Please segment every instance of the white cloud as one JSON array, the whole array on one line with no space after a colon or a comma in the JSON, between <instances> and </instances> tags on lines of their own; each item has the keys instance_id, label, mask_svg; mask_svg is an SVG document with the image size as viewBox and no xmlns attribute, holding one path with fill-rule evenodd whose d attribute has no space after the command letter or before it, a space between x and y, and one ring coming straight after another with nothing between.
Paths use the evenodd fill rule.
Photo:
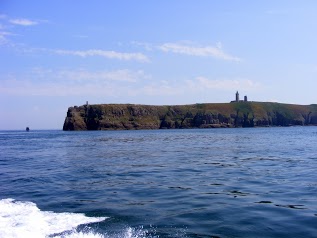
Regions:
<instances>
[{"instance_id":1,"label":"white cloud","mask_svg":"<svg viewBox=\"0 0 317 238\"><path fill-rule=\"evenodd\" d=\"M89 36L87 35L73 35L73 37L77 38L86 39L84 38L89 38Z\"/></svg>"},{"instance_id":2,"label":"white cloud","mask_svg":"<svg viewBox=\"0 0 317 238\"><path fill-rule=\"evenodd\" d=\"M50 82L48 83L42 83L40 84L29 81L19 81L15 80L15 81L8 82L4 85L0 85L0 92L3 94L13 95L20 96L67 96L96 95L101 95L106 93L108 94L110 90L107 86L101 85L97 86L97 85L87 83L79 85L68 85Z\"/></svg>"},{"instance_id":3,"label":"white cloud","mask_svg":"<svg viewBox=\"0 0 317 238\"><path fill-rule=\"evenodd\" d=\"M5 44L7 42L6 35L7 35L6 32L0 32L0 45Z\"/></svg>"},{"instance_id":4,"label":"white cloud","mask_svg":"<svg viewBox=\"0 0 317 238\"><path fill-rule=\"evenodd\" d=\"M137 92L140 94L143 94L153 96L169 96L192 95L192 97L199 96L203 92L221 92L228 91L235 92L236 90L249 91L257 90L262 87L260 83L247 79L235 78L237 79L217 79L213 80L205 77L197 77L197 78L183 82L170 81L166 81L162 80L157 83L151 83L147 84Z\"/></svg>"},{"instance_id":5,"label":"white cloud","mask_svg":"<svg viewBox=\"0 0 317 238\"><path fill-rule=\"evenodd\" d=\"M217 42L216 46L218 47L216 48L222 49L222 43L221 42Z\"/></svg>"},{"instance_id":6,"label":"white cloud","mask_svg":"<svg viewBox=\"0 0 317 238\"><path fill-rule=\"evenodd\" d=\"M127 94L131 88L136 89L135 83L149 79L150 77L141 70L133 71L124 69L113 71L90 71L81 69L77 70L63 70L57 71L49 69L35 68L28 73L24 73L23 76L16 75L2 76L3 79L0 85L0 93L9 95L30 96L65 96L88 95L95 96L97 95L101 96L107 94L107 96L111 95L116 96Z\"/></svg>"},{"instance_id":7,"label":"white cloud","mask_svg":"<svg viewBox=\"0 0 317 238\"><path fill-rule=\"evenodd\" d=\"M163 80L158 83L152 83L144 86L139 92L139 93L151 96L165 96L178 95L182 94L183 88L177 86L172 84L167 81L166 81Z\"/></svg>"},{"instance_id":8,"label":"white cloud","mask_svg":"<svg viewBox=\"0 0 317 238\"><path fill-rule=\"evenodd\" d=\"M218 42L216 47L212 46L208 46L200 47L184 44L174 43L166 43L159 46L159 49L165 52L170 52L180 54L195 56L208 57L212 57L228 61L234 61L239 62L242 60L239 58L226 53L222 50L222 43Z\"/></svg>"},{"instance_id":9,"label":"white cloud","mask_svg":"<svg viewBox=\"0 0 317 238\"><path fill-rule=\"evenodd\" d=\"M18 19L11 19L9 22L16 25L27 26L37 25L38 23L38 22L27 19L20 18Z\"/></svg>"},{"instance_id":10,"label":"white cloud","mask_svg":"<svg viewBox=\"0 0 317 238\"><path fill-rule=\"evenodd\" d=\"M32 79L33 81L37 80L41 82L45 81L49 81L60 82L65 84L70 83L79 83L88 82L101 83L109 81L128 82L133 83L151 78L151 76L147 75L141 70L134 70L136 71L126 69L122 69L110 71L104 70L94 71L82 69L59 70L55 70L43 68L33 68L29 73L24 75L30 75L26 78Z\"/></svg>"},{"instance_id":11,"label":"white cloud","mask_svg":"<svg viewBox=\"0 0 317 238\"><path fill-rule=\"evenodd\" d=\"M8 36L13 35L15 34L9 33L11 32L1 31L1 27L0 29L0 45L8 43L9 41L7 37Z\"/></svg>"},{"instance_id":12,"label":"white cloud","mask_svg":"<svg viewBox=\"0 0 317 238\"><path fill-rule=\"evenodd\" d=\"M133 60L143 62L149 62L149 60L147 56L141 53L125 53L113 51L109 51L93 49L91 50L81 51L61 50L54 50L53 52L57 54L66 55L70 55L84 57L95 56L99 56L112 59L124 60L126 61Z\"/></svg>"},{"instance_id":13,"label":"white cloud","mask_svg":"<svg viewBox=\"0 0 317 238\"><path fill-rule=\"evenodd\" d=\"M121 70L109 71L95 71L95 72L84 70L68 70L60 71L57 75L58 78L65 80L69 80L97 82L108 81L118 81L129 82L133 83L138 81L139 80L147 78L149 76L146 76L142 70L134 71L123 69Z\"/></svg>"},{"instance_id":14,"label":"white cloud","mask_svg":"<svg viewBox=\"0 0 317 238\"><path fill-rule=\"evenodd\" d=\"M243 91L254 90L260 88L261 86L260 84L251 80L247 79L239 79L241 78L233 79L209 79L205 77L198 77L193 80L187 80L187 87L193 90L203 90L207 89L224 90L228 90L232 91L237 90L245 90Z\"/></svg>"},{"instance_id":15,"label":"white cloud","mask_svg":"<svg viewBox=\"0 0 317 238\"><path fill-rule=\"evenodd\" d=\"M141 47L148 51L153 51L154 47L155 48L153 44L145 42L132 41L131 44L134 46Z\"/></svg>"}]
</instances>

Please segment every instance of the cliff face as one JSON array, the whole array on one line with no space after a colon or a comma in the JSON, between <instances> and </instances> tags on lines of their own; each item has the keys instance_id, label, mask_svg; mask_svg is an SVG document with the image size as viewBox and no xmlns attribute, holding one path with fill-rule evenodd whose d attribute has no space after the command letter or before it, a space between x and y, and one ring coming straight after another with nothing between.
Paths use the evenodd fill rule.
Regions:
<instances>
[{"instance_id":1,"label":"cliff face","mask_svg":"<svg viewBox=\"0 0 317 238\"><path fill-rule=\"evenodd\" d=\"M305 125L317 125L317 105L301 105L258 102L240 102L236 103L200 104L176 106L151 106L147 105L115 104L89 105L71 107L68 109L67 116L64 123L63 130L118 130L141 129L160 129L183 128L207 128L230 127L280 126Z\"/></svg>"}]
</instances>

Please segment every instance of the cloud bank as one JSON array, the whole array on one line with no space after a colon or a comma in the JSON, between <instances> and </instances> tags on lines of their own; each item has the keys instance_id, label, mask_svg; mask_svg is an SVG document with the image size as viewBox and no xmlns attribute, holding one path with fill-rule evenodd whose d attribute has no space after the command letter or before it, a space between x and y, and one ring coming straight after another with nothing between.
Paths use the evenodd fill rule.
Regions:
<instances>
[{"instance_id":1,"label":"cloud bank","mask_svg":"<svg viewBox=\"0 0 317 238\"><path fill-rule=\"evenodd\" d=\"M209 78L198 76L200 77L197 77L193 80L187 80L187 83L188 87L193 89L194 90L204 90L209 89L222 90L226 91L228 90L233 91L238 90L242 90L246 91L253 90L260 88L262 86L257 82L255 82L249 79L243 79L239 78L235 79L207 79Z\"/></svg>"},{"instance_id":2,"label":"cloud bank","mask_svg":"<svg viewBox=\"0 0 317 238\"><path fill-rule=\"evenodd\" d=\"M61 70L55 70L39 68L34 68L33 70L22 75L13 75L3 80L0 86L0 93L9 95L32 96L96 96L119 97L123 98L127 96L146 96L155 97L159 96L180 97L186 97L191 94L194 99L198 97L204 92L213 93L219 93L227 91L235 92L236 90L251 91L261 89L262 86L257 82L247 79L235 78L237 79L209 79L205 77L198 77L188 80L182 82L178 81L156 80L142 70L134 70L123 69L111 71L101 70L103 71L91 71L83 69Z\"/></svg>"},{"instance_id":3,"label":"cloud bank","mask_svg":"<svg viewBox=\"0 0 317 238\"><path fill-rule=\"evenodd\" d=\"M216 47L211 46L199 47L184 44L172 43L165 43L161 45L160 44L159 49L165 52L170 52L178 54L188 55L193 56L208 57L212 57L228 61L234 61L239 62L242 60L239 58L231 55L224 52L222 49L221 43L218 43Z\"/></svg>"},{"instance_id":4,"label":"cloud bank","mask_svg":"<svg viewBox=\"0 0 317 238\"><path fill-rule=\"evenodd\" d=\"M141 70L131 71L133 70L123 69L111 71L91 71L82 69L64 70L56 70L39 68L35 68L21 76L18 75L2 76L4 79L0 85L0 93L17 96L80 96L84 95L97 96L101 96L107 94L107 96L118 96L127 88L131 89L131 92L138 87L133 85L140 81L146 82L151 76L147 75ZM128 93L128 89L123 93Z\"/></svg>"},{"instance_id":5,"label":"cloud bank","mask_svg":"<svg viewBox=\"0 0 317 238\"><path fill-rule=\"evenodd\" d=\"M62 55L70 55L84 57L98 56L107 58L112 59L116 59L121 60L128 61L132 60L142 62L150 62L149 58L145 55L141 53L126 53L122 52L110 51L96 49L93 49L89 50L82 51L62 50L54 50L54 53Z\"/></svg>"},{"instance_id":6,"label":"cloud bank","mask_svg":"<svg viewBox=\"0 0 317 238\"><path fill-rule=\"evenodd\" d=\"M9 22L16 25L27 26L37 25L38 23L38 22L27 19L21 18L17 18L19 19L13 19L9 20Z\"/></svg>"}]
</instances>

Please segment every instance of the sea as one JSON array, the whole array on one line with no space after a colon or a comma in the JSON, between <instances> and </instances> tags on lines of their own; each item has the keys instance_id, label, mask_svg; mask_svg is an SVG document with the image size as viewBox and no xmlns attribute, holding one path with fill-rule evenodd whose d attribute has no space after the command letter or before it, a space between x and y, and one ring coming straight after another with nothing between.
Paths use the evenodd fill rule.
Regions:
<instances>
[{"instance_id":1,"label":"sea","mask_svg":"<svg viewBox=\"0 0 317 238\"><path fill-rule=\"evenodd\" d=\"M242 128L111 131L64 131L58 130L0 131L0 237L40 237L82 237L131 238L152 237L207 237L211 238L252 237L276 237L280 238L317 237L317 127L302 127Z\"/></svg>"}]
</instances>

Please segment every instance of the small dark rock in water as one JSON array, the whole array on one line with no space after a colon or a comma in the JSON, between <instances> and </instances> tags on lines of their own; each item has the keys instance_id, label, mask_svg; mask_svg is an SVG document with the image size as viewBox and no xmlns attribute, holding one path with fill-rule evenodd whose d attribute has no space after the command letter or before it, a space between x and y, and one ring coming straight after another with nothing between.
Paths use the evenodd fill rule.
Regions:
<instances>
[{"instance_id":1,"label":"small dark rock in water","mask_svg":"<svg viewBox=\"0 0 317 238\"><path fill-rule=\"evenodd\" d=\"M26 131L29 131L30 130L29 127L26 127Z\"/></svg>"},{"instance_id":2,"label":"small dark rock in water","mask_svg":"<svg viewBox=\"0 0 317 238\"><path fill-rule=\"evenodd\" d=\"M270 201L261 201L256 203L262 203L266 204L273 203Z\"/></svg>"}]
</instances>

